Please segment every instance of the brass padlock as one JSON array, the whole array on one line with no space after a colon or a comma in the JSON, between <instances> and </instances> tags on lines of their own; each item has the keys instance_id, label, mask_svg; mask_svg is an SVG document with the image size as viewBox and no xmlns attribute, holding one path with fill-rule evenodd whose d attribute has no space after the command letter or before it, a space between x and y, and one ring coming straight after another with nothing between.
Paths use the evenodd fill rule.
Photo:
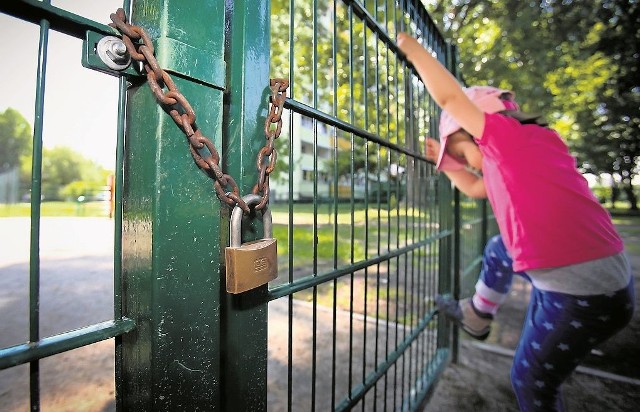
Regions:
<instances>
[{"instance_id":1,"label":"brass padlock","mask_svg":"<svg viewBox=\"0 0 640 412\"><path fill-rule=\"evenodd\" d=\"M271 211L266 208L262 209L262 218L265 238L258 240L241 244L241 225L244 211L237 205L232 212L230 222L230 246L225 249L226 275L226 288L227 292L235 294L247 291L263 285L276 278L278 274L277 265L277 244L276 239L272 238L272 220ZM254 194L243 196L244 201L250 206L257 204L261 201L261 197Z\"/></svg>"}]
</instances>

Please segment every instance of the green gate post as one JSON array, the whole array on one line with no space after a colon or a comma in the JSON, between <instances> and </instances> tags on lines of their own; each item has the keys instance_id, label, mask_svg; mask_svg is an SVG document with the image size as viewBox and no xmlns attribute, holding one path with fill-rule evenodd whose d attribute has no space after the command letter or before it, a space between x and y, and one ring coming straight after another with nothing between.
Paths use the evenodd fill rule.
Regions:
<instances>
[{"instance_id":1,"label":"green gate post","mask_svg":"<svg viewBox=\"0 0 640 412\"><path fill-rule=\"evenodd\" d=\"M269 97L270 37L270 0L235 0L227 2L228 39L227 52L229 89L225 101L226 142L225 147L225 168L236 180L242 195L250 193L258 178L256 159L258 151L267 143L264 132L264 122L268 112ZM222 364L224 411L267 411L267 285L238 295L223 294L223 314L222 347L224 359ZM259 219L242 228L244 233L249 233L252 226L256 226L251 237L261 237L262 229ZM284 76L286 72L274 74ZM253 240L248 236L245 241Z\"/></svg>"},{"instance_id":2,"label":"green gate post","mask_svg":"<svg viewBox=\"0 0 640 412\"><path fill-rule=\"evenodd\" d=\"M220 205L210 178L197 168L190 154L186 137L169 116L160 108L146 82L142 78L128 90L123 206L123 303L123 315L135 319L136 329L122 337L121 390L117 395L118 405L126 411L187 411L220 409L220 260ZM156 55L161 67L165 68L197 113L196 124L217 148L221 148L224 80L224 23L225 9L223 1L187 2L180 0L142 0L133 3L132 23L144 27L154 41Z\"/></svg>"}]
</instances>

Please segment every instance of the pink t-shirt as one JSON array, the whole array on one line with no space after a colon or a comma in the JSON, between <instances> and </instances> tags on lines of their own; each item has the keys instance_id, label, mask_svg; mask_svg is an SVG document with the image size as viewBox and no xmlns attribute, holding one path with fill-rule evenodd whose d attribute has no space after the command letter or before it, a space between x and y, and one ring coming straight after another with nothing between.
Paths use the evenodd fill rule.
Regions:
<instances>
[{"instance_id":1,"label":"pink t-shirt","mask_svg":"<svg viewBox=\"0 0 640 412\"><path fill-rule=\"evenodd\" d=\"M602 207L589 188L586 179L577 171L575 159L570 155L567 147L555 131L533 124L524 125L512 118L499 114L486 114L484 134L478 143L483 156L483 172L487 194L495 215L504 242L514 261L514 270L519 271L565 266L614 255L623 251L623 244L612 223L608 212Z\"/></svg>"}]
</instances>

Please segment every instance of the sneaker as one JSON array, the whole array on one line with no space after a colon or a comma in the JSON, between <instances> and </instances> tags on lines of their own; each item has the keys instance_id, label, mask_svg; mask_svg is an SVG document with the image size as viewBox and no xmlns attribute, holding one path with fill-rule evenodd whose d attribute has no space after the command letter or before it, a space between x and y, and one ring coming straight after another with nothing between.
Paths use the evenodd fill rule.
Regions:
<instances>
[{"instance_id":1,"label":"sneaker","mask_svg":"<svg viewBox=\"0 0 640 412\"><path fill-rule=\"evenodd\" d=\"M485 340L489 335L491 328L491 323L493 319L493 315L481 312L474 307L471 299L469 298L457 301L449 296L442 296L438 295L436 298L436 303L438 307L438 311L454 322L473 338L480 340Z\"/></svg>"}]
</instances>

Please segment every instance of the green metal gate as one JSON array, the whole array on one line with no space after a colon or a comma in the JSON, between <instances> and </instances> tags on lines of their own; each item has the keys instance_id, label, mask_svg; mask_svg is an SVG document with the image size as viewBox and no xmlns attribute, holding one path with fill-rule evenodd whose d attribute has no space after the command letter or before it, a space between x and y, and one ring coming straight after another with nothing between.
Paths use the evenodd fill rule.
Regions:
<instances>
[{"instance_id":1,"label":"green metal gate","mask_svg":"<svg viewBox=\"0 0 640 412\"><path fill-rule=\"evenodd\" d=\"M37 0L0 2L2 12L41 26L34 140L32 191L29 342L0 349L0 370L29 363L31 410L40 410L39 360L114 337L117 410L420 410L449 359L456 357L457 334L435 314L434 295L470 290L485 240L492 231L486 203L463 198L423 156L423 137L436 134L438 111L412 68L398 52L394 36L403 30L416 36L450 68L455 68L455 49L445 42L419 1L222 0L209 2L139 0L124 6L133 23L147 29L155 47L155 56L197 113L197 128L221 154L220 166L236 183L241 194L250 193L259 175L255 156L264 144L270 77L289 78L282 133L276 144L278 158L270 183L274 236L278 241L279 278L267 285L235 296L225 291L224 247L228 244L230 207L218 198L210 177L194 164L184 132L160 107L144 76L131 67L119 72L105 66L97 56L96 44L106 35L120 35L116 30ZM114 293L113 320L52 336L39 336L39 235L43 105L49 30L84 39L83 66L120 77L120 92L116 181ZM256 218L242 228L245 239L262 237L262 226Z\"/></svg>"}]
</instances>

